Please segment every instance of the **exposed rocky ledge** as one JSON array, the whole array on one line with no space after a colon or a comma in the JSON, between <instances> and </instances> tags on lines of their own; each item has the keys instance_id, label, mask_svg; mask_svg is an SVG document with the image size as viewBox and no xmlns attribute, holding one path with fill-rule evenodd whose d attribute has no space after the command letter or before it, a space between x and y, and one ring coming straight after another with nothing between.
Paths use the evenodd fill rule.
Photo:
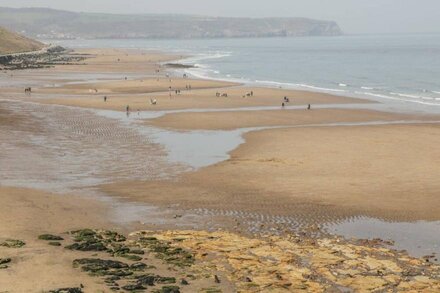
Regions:
<instances>
[{"instance_id":1,"label":"exposed rocky ledge","mask_svg":"<svg viewBox=\"0 0 440 293\"><path fill-rule=\"evenodd\" d=\"M50 46L38 51L0 55L0 70L13 70L30 69L47 68L52 67L56 65L63 65L81 61L86 58L83 56L78 56L70 55L68 50L60 46Z\"/></svg>"}]
</instances>

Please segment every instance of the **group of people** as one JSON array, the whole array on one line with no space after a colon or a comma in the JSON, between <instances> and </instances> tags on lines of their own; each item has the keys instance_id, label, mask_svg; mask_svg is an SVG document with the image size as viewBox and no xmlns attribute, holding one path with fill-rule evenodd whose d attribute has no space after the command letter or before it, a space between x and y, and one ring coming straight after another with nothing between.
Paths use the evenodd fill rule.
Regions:
<instances>
[{"instance_id":1,"label":"group of people","mask_svg":"<svg viewBox=\"0 0 440 293\"><path fill-rule=\"evenodd\" d=\"M290 101L290 99L286 96L285 96L282 103L282 107L284 108L286 103L289 103Z\"/></svg>"},{"instance_id":2,"label":"group of people","mask_svg":"<svg viewBox=\"0 0 440 293\"><path fill-rule=\"evenodd\" d=\"M228 97L228 95L229 94L225 93L216 92L216 97Z\"/></svg>"},{"instance_id":3,"label":"group of people","mask_svg":"<svg viewBox=\"0 0 440 293\"><path fill-rule=\"evenodd\" d=\"M254 94L252 90L251 92L249 92L242 96L244 98L248 97L252 97Z\"/></svg>"},{"instance_id":4,"label":"group of people","mask_svg":"<svg viewBox=\"0 0 440 293\"><path fill-rule=\"evenodd\" d=\"M286 95L283 99L282 106L282 108L284 108L287 102L288 103L290 102L290 100ZM308 103L307 110L311 110L311 104L309 104Z\"/></svg>"}]
</instances>

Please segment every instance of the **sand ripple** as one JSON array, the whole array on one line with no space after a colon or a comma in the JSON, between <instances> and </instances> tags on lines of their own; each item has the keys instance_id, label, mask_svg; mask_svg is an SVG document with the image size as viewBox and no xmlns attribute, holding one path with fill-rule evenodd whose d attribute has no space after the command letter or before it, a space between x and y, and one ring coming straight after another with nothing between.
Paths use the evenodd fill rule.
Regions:
<instances>
[{"instance_id":1,"label":"sand ripple","mask_svg":"<svg viewBox=\"0 0 440 293\"><path fill-rule=\"evenodd\" d=\"M1 123L0 128L1 145L2 151L0 158L0 181L2 185L8 185L46 189L58 192L63 192L73 189L122 180L130 180L170 178L184 167L169 163L166 159L166 153L160 145L151 142L149 138L132 128L122 125L119 121L95 115L91 111L66 107L17 102L1 102L0 106L3 119L7 119L11 123Z\"/></svg>"}]
</instances>

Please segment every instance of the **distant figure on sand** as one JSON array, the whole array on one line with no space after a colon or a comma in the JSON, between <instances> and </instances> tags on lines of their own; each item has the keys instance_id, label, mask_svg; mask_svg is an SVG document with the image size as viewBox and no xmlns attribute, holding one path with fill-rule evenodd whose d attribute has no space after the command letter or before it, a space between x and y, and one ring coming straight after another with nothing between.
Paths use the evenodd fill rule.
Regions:
<instances>
[{"instance_id":1,"label":"distant figure on sand","mask_svg":"<svg viewBox=\"0 0 440 293\"><path fill-rule=\"evenodd\" d=\"M126 108L126 112L129 113L130 109L129 105L127 105Z\"/></svg>"},{"instance_id":2,"label":"distant figure on sand","mask_svg":"<svg viewBox=\"0 0 440 293\"><path fill-rule=\"evenodd\" d=\"M107 100L107 96L104 96L104 102L108 101Z\"/></svg>"},{"instance_id":3,"label":"distant figure on sand","mask_svg":"<svg viewBox=\"0 0 440 293\"><path fill-rule=\"evenodd\" d=\"M308 106L307 110L311 110L311 104L308 104Z\"/></svg>"},{"instance_id":4,"label":"distant figure on sand","mask_svg":"<svg viewBox=\"0 0 440 293\"><path fill-rule=\"evenodd\" d=\"M283 109L285 107L285 103L283 101L282 106Z\"/></svg>"},{"instance_id":5,"label":"distant figure on sand","mask_svg":"<svg viewBox=\"0 0 440 293\"><path fill-rule=\"evenodd\" d=\"M285 97L284 96L284 100L287 104L288 103L290 102L289 98Z\"/></svg>"}]
</instances>

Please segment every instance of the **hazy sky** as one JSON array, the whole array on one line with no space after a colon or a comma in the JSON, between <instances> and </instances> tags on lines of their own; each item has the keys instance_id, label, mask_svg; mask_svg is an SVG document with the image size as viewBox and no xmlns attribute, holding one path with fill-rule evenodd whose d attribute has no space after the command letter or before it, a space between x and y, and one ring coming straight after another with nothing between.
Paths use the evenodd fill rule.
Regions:
<instances>
[{"instance_id":1,"label":"hazy sky","mask_svg":"<svg viewBox=\"0 0 440 293\"><path fill-rule=\"evenodd\" d=\"M387 33L440 32L440 0L0 0L0 6L15 7L48 7L76 11L119 13L167 13L221 16L237 16L258 17L281 16L297 16L337 21L345 33Z\"/></svg>"}]
</instances>

